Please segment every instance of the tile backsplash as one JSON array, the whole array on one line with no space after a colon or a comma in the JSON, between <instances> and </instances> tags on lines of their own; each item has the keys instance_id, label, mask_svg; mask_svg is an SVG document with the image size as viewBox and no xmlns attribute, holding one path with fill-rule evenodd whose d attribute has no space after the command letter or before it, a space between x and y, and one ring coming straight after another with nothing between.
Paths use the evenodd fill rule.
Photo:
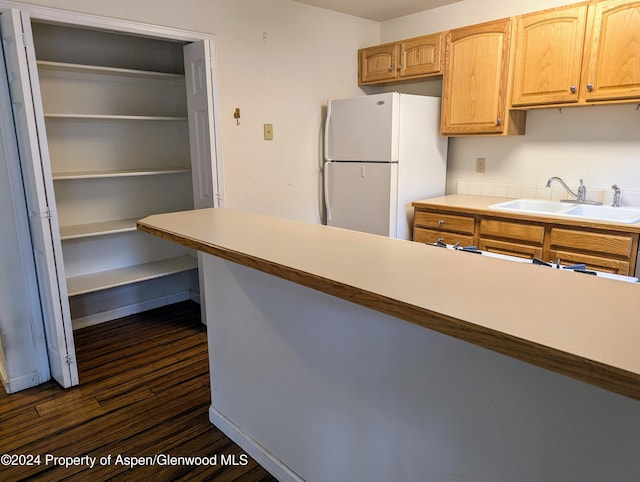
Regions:
<instances>
[{"instance_id":1,"label":"tile backsplash","mask_svg":"<svg viewBox=\"0 0 640 482\"><path fill-rule=\"evenodd\" d=\"M516 198L538 199L557 200L570 199L570 197L564 188L558 184L554 183L550 189L543 185L515 184L469 181L458 180L456 187L457 189L457 194L467 194L487 196L493 196L518 199ZM601 202L605 205L611 205L613 197L613 190L610 188L593 188L587 185L587 199L589 200ZM636 191L628 191L622 190L621 206L631 206L640 207L640 192ZM570 186L575 193L578 186Z\"/></svg>"}]
</instances>

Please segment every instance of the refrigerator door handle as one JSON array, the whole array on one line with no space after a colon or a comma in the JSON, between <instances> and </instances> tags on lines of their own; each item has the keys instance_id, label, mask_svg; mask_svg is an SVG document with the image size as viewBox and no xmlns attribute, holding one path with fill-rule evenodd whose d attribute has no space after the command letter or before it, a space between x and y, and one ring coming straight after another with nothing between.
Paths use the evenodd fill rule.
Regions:
<instances>
[{"instance_id":1,"label":"refrigerator door handle","mask_svg":"<svg viewBox=\"0 0 640 482\"><path fill-rule=\"evenodd\" d=\"M326 218L327 216L326 222L328 223L332 220L331 212L329 196L329 171L328 167L331 161L326 161L323 166L324 190L324 197L326 212Z\"/></svg>"},{"instance_id":2,"label":"refrigerator door handle","mask_svg":"<svg viewBox=\"0 0 640 482\"><path fill-rule=\"evenodd\" d=\"M331 116L331 104L330 100L327 104L327 113L325 122L324 137L324 158L326 161L330 161L329 156L329 128Z\"/></svg>"}]
</instances>

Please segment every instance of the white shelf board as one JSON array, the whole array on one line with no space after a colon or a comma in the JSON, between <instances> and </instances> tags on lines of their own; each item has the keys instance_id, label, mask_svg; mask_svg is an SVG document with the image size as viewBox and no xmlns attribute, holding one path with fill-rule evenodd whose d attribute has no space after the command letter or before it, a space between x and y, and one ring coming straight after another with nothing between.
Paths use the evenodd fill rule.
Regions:
<instances>
[{"instance_id":1,"label":"white shelf board","mask_svg":"<svg viewBox=\"0 0 640 482\"><path fill-rule=\"evenodd\" d=\"M39 60L37 63L38 69L45 71L70 72L73 73L84 73L104 75L110 75L122 77L128 77L142 79L175 80L179 80L184 79L184 75L180 74L138 70L89 65L46 61Z\"/></svg>"},{"instance_id":2,"label":"white shelf board","mask_svg":"<svg viewBox=\"0 0 640 482\"><path fill-rule=\"evenodd\" d=\"M182 257L173 258L96 273L69 278L66 280L67 284L68 296L74 296L99 291L157 278L197 268L197 259L190 256L180 256Z\"/></svg>"},{"instance_id":3,"label":"white shelf board","mask_svg":"<svg viewBox=\"0 0 640 482\"><path fill-rule=\"evenodd\" d=\"M136 223L138 218L131 218L129 219L113 220L100 222L65 226L60 226L60 232L61 240L66 240L106 235L131 231L136 231Z\"/></svg>"},{"instance_id":4,"label":"white shelf board","mask_svg":"<svg viewBox=\"0 0 640 482\"><path fill-rule=\"evenodd\" d=\"M117 177L126 177L147 176L164 175L190 173L192 169L188 168L175 167L177 168L153 169L125 170L91 171L53 172L52 176L54 181L64 180L91 179Z\"/></svg>"},{"instance_id":5,"label":"white shelf board","mask_svg":"<svg viewBox=\"0 0 640 482\"><path fill-rule=\"evenodd\" d=\"M45 119L68 119L97 120L129 121L188 121L188 116L153 116L131 115L116 115L94 114L72 114L50 113L45 113Z\"/></svg>"}]
</instances>

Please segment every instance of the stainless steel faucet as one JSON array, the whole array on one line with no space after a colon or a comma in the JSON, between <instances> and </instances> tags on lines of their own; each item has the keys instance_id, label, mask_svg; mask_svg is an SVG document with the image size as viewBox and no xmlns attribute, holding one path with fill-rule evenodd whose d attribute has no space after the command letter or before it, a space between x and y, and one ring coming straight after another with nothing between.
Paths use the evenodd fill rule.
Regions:
<instances>
[{"instance_id":1,"label":"stainless steel faucet","mask_svg":"<svg viewBox=\"0 0 640 482\"><path fill-rule=\"evenodd\" d=\"M614 193L612 205L614 207L620 207L621 203L621 189L615 184L611 186L614 191Z\"/></svg>"},{"instance_id":2,"label":"stainless steel faucet","mask_svg":"<svg viewBox=\"0 0 640 482\"><path fill-rule=\"evenodd\" d=\"M583 183L583 179L580 179L580 185L578 188L577 193L574 193L563 180L559 177L554 176L549 178L546 185L547 188L551 187L551 183L554 181L558 181L564 188L569 194L571 196L579 202L586 202L586 187Z\"/></svg>"}]
</instances>

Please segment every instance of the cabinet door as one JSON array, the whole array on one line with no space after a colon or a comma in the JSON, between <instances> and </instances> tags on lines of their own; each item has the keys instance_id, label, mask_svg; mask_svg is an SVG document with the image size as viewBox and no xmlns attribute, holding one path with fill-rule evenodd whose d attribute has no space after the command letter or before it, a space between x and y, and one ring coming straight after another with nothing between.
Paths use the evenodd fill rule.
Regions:
<instances>
[{"instance_id":1,"label":"cabinet door","mask_svg":"<svg viewBox=\"0 0 640 482\"><path fill-rule=\"evenodd\" d=\"M512 101L513 105L532 105L577 102L587 10L587 5L568 7L518 17Z\"/></svg>"},{"instance_id":2,"label":"cabinet door","mask_svg":"<svg viewBox=\"0 0 640 482\"><path fill-rule=\"evenodd\" d=\"M640 97L640 1L633 2L619 1L605 1L594 3L590 12L592 24L591 36L587 38L581 89L585 101L614 100Z\"/></svg>"},{"instance_id":3,"label":"cabinet door","mask_svg":"<svg viewBox=\"0 0 640 482\"><path fill-rule=\"evenodd\" d=\"M399 68L401 77L419 77L439 74L441 71L442 33L424 36L402 42L400 45L400 63Z\"/></svg>"},{"instance_id":4,"label":"cabinet door","mask_svg":"<svg viewBox=\"0 0 640 482\"><path fill-rule=\"evenodd\" d=\"M499 134L504 132L506 120L506 100L509 65L509 46L511 21L507 19L455 30L448 32L443 89L442 133L446 135L467 134Z\"/></svg>"},{"instance_id":5,"label":"cabinet door","mask_svg":"<svg viewBox=\"0 0 640 482\"><path fill-rule=\"evenodd\" d=\"M359 50L359 84L378 83L394 80L397 76L398 72L398 45L394 43L377 46Z\"/></svg>"},{"instance_id":6,"label":"cabinet door","mask_svg":"<svg viewBox=\"0 0 640 482\"><path fill-rule=\"evenodd\" d=\"M11 10L2 14L0 18L3 48L6 56L6 63L20 158L23 176L39 290L45 328L51 375L65 388L79 383L73 339L59 232L45 130L44 119L29 18L25 12Z\"/></svg>"}]
</instances>

